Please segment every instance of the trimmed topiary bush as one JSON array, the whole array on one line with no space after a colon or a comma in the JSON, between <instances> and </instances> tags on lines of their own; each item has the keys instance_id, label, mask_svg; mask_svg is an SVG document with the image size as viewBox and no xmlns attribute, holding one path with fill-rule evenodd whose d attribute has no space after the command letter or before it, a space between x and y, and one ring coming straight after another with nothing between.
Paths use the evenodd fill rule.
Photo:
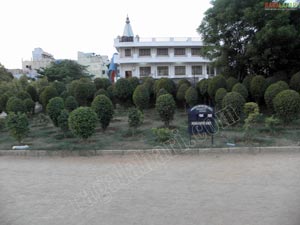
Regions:
<instances>
[{"instance_id":1,"label":"trimmed topiary bush","mask_svg":"<svg viewBox=\"0 0 300 225\"><path fill-rule=\"evenodd\" d=\"M94 94L96 90L94 83L87 81L89 82L82 82L78 83L78 84L75 89L75 93L74 97L75 97L77 101L80 106L85 106L89 105L92 100L93 100Z\"/></svg>"},{"instance_id":2,"label":"trimmed topiary bush","mask_svg":"<svg viewBox=\"0 0 300 225\"><path fill-rule=\"evenodd\" d=\"M168 93L173 95L174 94L176 93L176 86L173 80L172 79L164 78L160 78L160 79L155 81L154 87L154 91L157 95L157 92L161 89L165 89Z\"/></svg>"},{"instance_id":3,"label":"trimmed topiary bush","mask_svg":"<svg viewBox=\"0 0 300 225\"><path fill-rule=\"evenodd\" d=\"M276 113L278 117L287 123L288 123L298 118L300 113L300 94L293 90L285 90L283 91L282 91L278 94L276 96L273 100L273 106Z\"/></svg>"},{"instance_id":4,"label":"trimmed topiary bush","mask_svg":"<svg viewBox=\"0 0 300 225\"><path fill-rule=\"evenodd\" d=\"M183 105L185 105L185 96L186 92L189 88L189 85L185 83L182 83L184 84L180 85L177 91L176 97L177 101Z\"/></svg>"},{"instance_id":5,"label":"trimmed topiary bush","mask_svg":"<svg viewBox=\"0 0 300 225\"><path fill-rule=\"evenodd\" d=\"M189 87L185 94L185 99L186 103L190 106L188 107L192 107L195 106L198 102L198 94L197 90L193 87Z\"/></svg>"},{"instance_id":6,"label":"trimmed topiary bush","mask_svg":"<svg viewBox=\"0 0 300 225\"><path fill-rule=\"evenodd\" d=\"M235 83L236 84L240 82L235 78L233 77L229 77L226 81L226 87L228 92L231 92L233 87L234 87Z\"/></svg>"},{"instance_id":7,"label":"trimmed topiary bush","mask_svg":"<svg viewBox=\"0 0 300 225\"><path fill-rule=\"evenodd\" d=\"M291 77L290 84L290 88L298 92L300 92L300 70L299 72L295 74Z\"/></svg>"},{"instance_id":8,"label":"trimmed topiary bush","mask_svg":"<svg viewBox=\"0 0 300 225\"><path fill-rule=\"evenodd\" d=\"M107 91L106 90L101 88L102 89L97 90L94 95L94 97L98 96L99 95L104 95L109 98L110 98L110 97Z\"/></svg>"},{"instance_id":9,"label":"trimmed topiary bush","mask_svg":"<svg viewBox=\"0 0 300 225\"><path fill-rule=\"evenodd\" d=\"M156 99L160 96L166 94L171 94L163 88L159 90L156 94Z\"/></svg>"},{"instance_id":10,"label":"trimmed topiary bush","mask_svg":"<svg viewBox=\"0 0 300 225\"><path fill-rule=\"evenodd\" d=\"M257 102L259 102L264 95L266 88L266 81L264 77L260 75L257 75L256 77L255 75L251 81L250 86L250 92L252 96L256 101Z\"/></svg>"},{"instance_id":11,"label":"trimmed topiary bush","mask_svg":"<svg viewBox=\"0 0 300 225\"><path fill-rule=\"evenodd\" d=\"M219 88L226 88L227 84L226 86L226 80L222 75L218 75L218 76L213 77L209 83L208 86L208 93L211 98L214 99L216 92Z\"/></svg>"},{"instance_id":12,"label":"trimmed topiary bush","mask_svg":"<svg viewBox=\"0 0 300 225\"><path fill-rule=\"evenodd\" d=\"M138 85L135 90L133 94L133 101L135 105L138 109L143 110L147 108L148 108L149 104L150 96L147 87L146 87L143 85Z\"/></svg>"},{"instance_id":13,"label":"trimmed topiary bush","mask_svg":"<svg viewBox=\"0 0 300 225\"><path fill-rule=\"evenodd\" d=\"M199 81L196 86L197 86L197 88L199 95L204 97L207 96L208 96L208 88L209 84L212 79L203 79Z\"/></svg>"},{"instance_id":14,"label":"trimmed topiary bush","mask_svg":"<svg viewBox=\"0 0 300 225\"><path fill-rule=\"evenodd\" d=\"M51 99L58 96L57 90L53 87L51 86L49 86L45 88L42 92L39 99L40 99L40 103L42 104L45 109L47 105L50 99Z\"/></svg>"},{"instance_id":15,"label":"trimmed topiary bush","mask_svg":"<svg viewBox=\"0 0 300 225\"><path fill-rule=\"evenodd\" d=\"M77 107L78 109L78 103L74 97L72 96L68 96L65 100L64 106L65 104L65 109L66 109L70 112L76 109Z\"/></svg>"},{"instance_id":16,"label":"trimmed topiary bush","mask_svg":"<svg viewBox=\"0 0 300 225\"><path fill-rule=\"evenodd\" d=\"M35 102L39 101L38 100L38 94L36 88L30 85L28 85L26 89L26 92L30 95L32 100Z\"/></svg>"},{"instance_id":17,"label":"trimmed topiary bush","mask_svg":"<svg viewBox=\"0 0 300 225\"><path fill-rule=\"evenodd\" d=\"M137 128L138 127L142 124L143 120L143 113L139 110L135 108L131 109L130 108L128 115L128 121L129 127L130 127L132 131L132 135L134 135Z\"/></svg>"},{"instance_id":18,"label":"trimmed topiary bush","mask_svg":"<svg viewBox=\"0 0 300 225\"><path fill-rule=\"evenodd\" d=\"M24 103L26 108L26 112L32 114L32 115L34 114L35 106L35 102L30 98L28 98L24 100Z\"/></svg>"},{"instance_id":19,"label":"trimmed topiary bush","mask_svg":"<svg viewBox=\"0 0 300 225\"><path fill-rule=\"evenodd\" d=\"M6 110L8 113L10 112L19 113L17 112L26 113L26 107L24 103L25 102L20 99L15 97L12 97L8 99L6 106Z\"/></svg>"},{"instance_id":20,"label":"trimmed topiary bush","mask_svg":"<svg viewBox=\"0 0 300 225\"><path fill-rule=\"evenodd\" d=\"M105 131L109 124L113 116L113 105L110 99L104 95L99 95L97 96L96 96L92 103L91 108L97 113L98 119L100 123L103 130L104 131Z\"/></svg>"},{"instance_id":21,"label":"trimmed topiary bush","mask_svg":"<svg viewBox=\"0 0 300 225\"><path fill-rule=\"evenodd\" d=\"M288 85L284 82L282 81L280 81L274 84L271 84L266 90L264 95L264 99L266 104L268 108L272 111L274 110L273 105L273 100L276 96L279 93L284 90L285 90L289 89Z\"/></svg>"},{"instance_id":22,"label":"trimmed topiary bush","mask_svg":"<svg viewBox=\"0 0 300 225\"><path fill-rule=\"evenodd\" d=\"M60 97L56 97L51 99L47 105L46 109L47 113L52 121L54 125L54 126L58 127L58 118L61 112L64 108L64 102L62 98Z\"/></svg>"},{"instance_id":23,"label":"trimmed topiary bush","mask_svg":"<svg viewBox=\"0 0 300 225\"><path fill-rule=\"evenodd\" d=\"M98 120L97 119L97 115L94 111L94 110L89 107L79 107L70 113L69 117L68 122L69 127L72 133L78 137L82 138L84 141L95 133L96 124Z\"/></svg>"},{"instance_id":24,"label":"trimmed topiary bush","mask_svg":"<svg viewBox=\"0 0 300 225\"><path fill-rule=\"evenodd\" d=\"M63 109L60 113L60 114L57 119L58 123L58 127L60 127L64 134L64 135L68 132L69 128L68 122L69 114L67 110L65 109Z\"/></svg>"},{"instance_id":25,"label":"trimmed topiary bush","mask_svg":"<svg viewBox=\"0 0 300 225\"><path fill-rule=\"evenodd\" d=\"M132 77L128 78L129 81L132 89L132 93L134 91L136 87L140 84L139 79L136 77Z\"/></svg>"},{"instance_id":26,"label":"trimmed topiary bush","mask_svg":"<svg viewBox=\"0 0 300 225\"><path fill-rule=\"evenodd\" d=\"M242 84L240 83L238 83L234 85L232 89L232 92L236 92L240 94L244 97L245 101L248 97L248 91L246 87Z\"/></svg>"},{"instance_id":27,"label":"trimmed topiary bush","mask_svg":"<svg viewBox=\"0 0 300 225\"><path fill-rule=\"evenodd\" d=\"M176 107L176 105L172 95L168 94L164 94L164 95L159 96L156 101L156 109L160 116L166 127L169 127L170 121L172 121L173 120Z\"/></svg>"},{"instance_id":28,"label":"trimmed topiary bush","mask_svg":"<svg viewBox=\"0 0 300 225\"><path fill-rule=\"evenodd\" d=\"M167 128L152 128L152 131L155 136L156 141L161 142L161 143L169 141L172 137L173 136L172 132L173 131Z\"/></svg>"},{"instance_id":29,"label":"trimmed topiary bush","mask_svg":"<svg viewBox=\"0 0 300 225\"><path fill-rule=\"evenodd\" d=\"M257 114L259 113L259 107L257 103L253 102L249 102L245 103L245 104L243 108L243 111L246 117L250 116L249 115L254 113Z\"/></svg>"},{"instance_id":30,"label":"trimmed topiary bush","mask_svg":"<svg viewBox=\"0 0 300 225\"><path fill-rule=\"evenodd\" d=\"M242 95L236 92L230 92L226 94L222 101L222 107L224 108L230 106L228 107L232 107L232 108L237 115L240 115L242 113L244 104L245 104L245 100Z\"/></svg>"},{"instance_id":31,"label":"trimmed topiary bush","mask_svg":"<svg viewBox=\"0 0 300 225\"><path fill-rule=\"evenodd\" d=\"M129 80L124 78L119 78L121 79L118 79L113 90L114 92L114 96L116 97L120 104L126 105L127 102L127 105L129 100L130 102L133 92L133 91Z\"/></svg>"},{"instance_id":32,"label":"trimmed topiary bush","mask_svg":"<svg viewBox=\"0 0 300 225\"><path fill-rule=\"evenodd\" d=\"M250 92L250 88L251 82L254 76L253 75L249 75L245 77L242 83L247 89L248 91L249 94Z\"/></svg>"},{"instance_id":33,"label":"trimmed topiary bush","mask_svg":"<svg viewBox=\"0 0 300 225\"><path fill-rule=\"evenodd\" d=\"M57 91L58 95L61 95L65 90L66 92L66 86L63 82L59 81L55 81L51 83L51 86L55 88Z\"/></svg>"},{"instance_id":34,"label":"trimmed topiary bush","mask_svg":"<svg viewBox=\"0 0 300 225\"><path fill-rule=\"evenodd\" d=\"M96 78L95 80L94 78L94 83L96 87L96 90L102 89L106 90L110 85L111 87L111 83L109 79L105 78Z\"/></svg>"},{"instance_id":35,"label":"trimmed topiary bush","mask_svg":"<svg viewBox=\"0 0 300 225\"><path fill-rule=\"evenodd\" d=\"M177 91L179 89L181 85L186 84L188 87L192 85L191 84L187 79L180 79L178 82L177 87Z\"/></svg>"},{"instance_id":36,"label":"trimmed topiary bush","mask_svg":"<svg viewBox=\"0 0 300 225\"><path fill-rule=\"evenodd\" d=\"M222 107L222 101L226 94L227 94L227 90L224 88L219 88L216 93L215 95L215 99L216 107L219 109L223 108Z\"/></svg>"},{"instance_id":37,"label":"trimmed topiary bush","mask_svg":"<svg viewBox=\"0 0 300 225\"><path fill-rule=\"evenodd\" d=\"M154 93L154 85L155 81L152 77L148 77L144 79L143 78L143 83L142 83L148 90L150 96L152 96Z\"/></svg>"},{"instance_id":38,"label":"trimmed topiary bush","mask_svg":"<svg viewBox=\"0 0 300 225\"><path fill-rule=\"evenodd\" d=\"M0 96L0 113L3 113L1 112L6 111L6 107L8 99L8 96L5 94L4 94Z\"/></svg>"},{"instance_id":39,"label":"trimmed topiary bush","mask_svg":"<svg viewBox=\"0 0 300 225\"><path fill-rule=\"evenodd\" d=\"M24 100L30 98L31 100L31 98L30 94L24 91L21 91L17 93L16 97L22 100Z\"/></svg>"},{"instance_id":40,"label":"trimmed topiary bush","mask_svg":"<svg viewBox=\"0 0 300 225\"><path fill-rule=\"evenodd\" d=\"M25 113L20 113L19 111L16 115L14 112L10 112L12 113L9 113L6 119L6 126L8 129L11 136L15 138L18 142L20 145L22 142L22 141L27 135L29 131L29 124L28 119Z\"/></svg>"}]
</instances>

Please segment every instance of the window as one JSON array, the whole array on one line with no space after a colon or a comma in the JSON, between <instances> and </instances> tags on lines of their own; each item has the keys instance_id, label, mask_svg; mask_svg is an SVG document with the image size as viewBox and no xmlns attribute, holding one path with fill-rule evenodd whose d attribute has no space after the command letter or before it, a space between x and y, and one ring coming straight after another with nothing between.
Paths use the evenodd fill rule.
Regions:
<instances>
[{"instance_id":1,"label":"window","mask_svg":"<svg viewBox=\"0 0 300 225\"><path fill-rule=\"evenodd\" d=\"M139 68L140 72L140 76L149 76L151 73L151 67L141 67Z\"/></svg>"},{"instance_id":2,"label":"window","mask_svg":"<svg viewBox=\"0 0 300 225\"><path fill-rule=\"evenodd\" d=\"M102 74L105 75L105 70L102 70Z\"/></svg>"},{"instance_id":3,"label":"window","mask_svg":"<svg viewBox=\"0 0 300 225\"><path fill-rule=\"evenodd\" d=\"M185 48L175 48L174 51L174 55L177 56L185 55Z\"/></svg>"},{"instance_id":4,"label":"window","mask_svg":"<svg viewBox=\"0 0 300 225\"><path fill-rule=\"evenodd\" d=\"M192 66L192 75L202 75L202 66Z\"/></svg>"},{"instance_id":5,"label":"window","mask_svg":"<svg viewBox=\"0 0 300 225\"><path fill-rule=\"evenodd\" d=\"M161 76L168 76L169 74L169 70L168 66L159 66L157 67L158 75Z\"/></svg>"},{"instance_id":6,"label":"window","mask_svg":"<svg viewBox=\"0 0 300 225\"><path fill-rule=\"evenodd\" d=\"M131 55L131 49L125 49L125 57L130 57Z\"/></svg>"},{"instance_id":7,"label":"window","mask_svg":"<svg viewBox=\"0 0 300 225\"><path fill-rule=\"evenodd\" d=\"M168 56L168 48L158 48L157 51L157 55L160 56Z\"/></svg>"},{"instance_id":8,"label":"window","mask_svg":"<svg viewBox=\"0 0 300 225\"><path fill-rule=\"evenodd\" d=\"M150 49L139 49L139 56L150 56Z\"/></svg>"},{"instance_id":9,"label":"window","mask_svg":"<svg viewBox=\"0 0 300 225\"><path fill-rule=\"evenodd\" d=\"M193 48L191 49L192 53L192 56L201 56L201 49L199 48Z\"/></svg>"},{"instance_id":10,"label":"window","mask_svg":"<svg viewBox=\"0 0 300 225\"><path fill-rule=\"evenodd\" d=\"M214 67L213 67L209 65L207 65L206 69L207 67L207 74L210 75L214 75Z\"/></svg>"},{"instance_id":11,"label":"window","mask_svg":"<svg viewBox=\"0 0 300 225\"><path fill-rule=\"evenodd\" d=\"M185 66L175 66L175 75L186 75L186 71Z\"/></svg>"}]
</instances>

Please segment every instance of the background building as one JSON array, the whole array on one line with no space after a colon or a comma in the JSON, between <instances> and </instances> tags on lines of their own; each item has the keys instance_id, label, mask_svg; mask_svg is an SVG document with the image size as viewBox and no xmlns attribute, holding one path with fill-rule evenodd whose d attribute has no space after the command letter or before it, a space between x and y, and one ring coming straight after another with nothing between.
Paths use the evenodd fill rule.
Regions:
<instances>
[{"instance_id":1,"label":"background building","mask_svg":"<svg viewBox=\"0 0 300 225\"><path fill-rule=\"evenodd\" d=\"M129 77L133 76L140 77L145 77L150 76L156 78L166 77L175 79L178 78L187 78L200 80L201 79L216 75L216 70L211 65L211 61L208 59L202 56L202 52L203 44L200 37L190 38L192 37L180 38L176 38L172 37L168 38L141 38L138 36L134 36L130 23L129 18L127 17L125 26L123 36L118 36L114 41L114 45L119 54L115 59L115 63L118 65L119 77Z\"/></svg>"},{"instance_id":2,"label":"background building","mask_svg":"<svg viewBox=\"0 0 300 225\"><path fill-rule=\"evenodd\" d=\"M94 53L88 53L78 52L78 61L77 61L79 64L87 67L87 71L90 75L94 75L94 77L92 78L103 77L107 78L108 74L108 70L109 62L108 56L105 56L97 55Z\"/></svg>"}]
</instances>

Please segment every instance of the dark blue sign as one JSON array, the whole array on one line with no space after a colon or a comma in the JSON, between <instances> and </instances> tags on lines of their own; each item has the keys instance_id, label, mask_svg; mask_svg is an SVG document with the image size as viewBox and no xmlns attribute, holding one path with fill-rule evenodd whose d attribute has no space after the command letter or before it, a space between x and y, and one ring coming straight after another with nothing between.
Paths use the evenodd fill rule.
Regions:
<instances>
[{"instance_id":1,"label":"dark blue sign","mask_svg":"<svg viewBox=\"0 0 300 225\"><path fill-rule=\"evenodd\" d=\"M188 112L188 130L190 135L203 134L203 133L210 134L214 134L216 131L216 126L214 109L212 107L205 105L198 105L191 108Z\"/></svg>"}]
</instances>

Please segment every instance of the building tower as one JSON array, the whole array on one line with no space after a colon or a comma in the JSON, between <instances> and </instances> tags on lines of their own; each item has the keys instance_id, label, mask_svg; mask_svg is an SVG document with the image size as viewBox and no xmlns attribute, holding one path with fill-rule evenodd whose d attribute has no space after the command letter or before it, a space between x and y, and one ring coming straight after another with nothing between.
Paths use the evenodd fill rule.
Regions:
<instances>
[{"instance_id":1,"label":"building tower","mask_svg":"<svg viewBox=\"0 0 300 225\"><path fill-rule=\"evenodd\" d=\"M123 33L123 36L122 36L120 41L123 42L133 42L134 38L133 30L132 29L128 15L127 14L126 22Z\"/></svg>"}]
</instances>

